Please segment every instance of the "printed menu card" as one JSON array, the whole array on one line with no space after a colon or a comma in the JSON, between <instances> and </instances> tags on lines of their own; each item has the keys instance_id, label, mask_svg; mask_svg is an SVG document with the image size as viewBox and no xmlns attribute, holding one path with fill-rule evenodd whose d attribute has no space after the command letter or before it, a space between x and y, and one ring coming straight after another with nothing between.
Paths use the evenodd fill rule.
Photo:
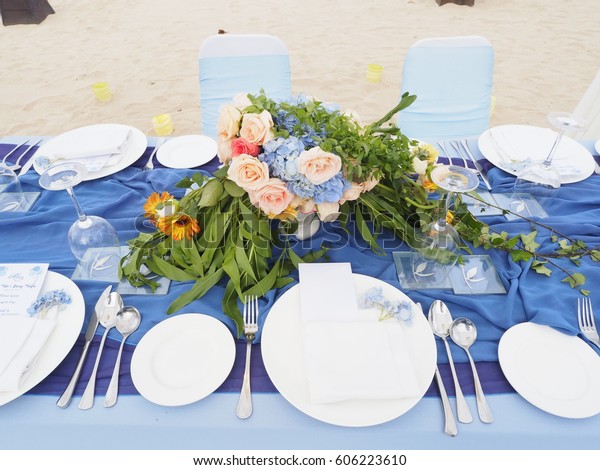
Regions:
<instances>
[{"instance_id":1,"label":"printed menu card","mask_svg":"<svg viewBox=\"0 0 600 470\"><path fill-rule=\"evenodd\" d=\"M49 264L45 263L16 263L14 264L0 264L0 315L26 315L29 307L37 299L45 279Z\"/></svg>"}]
</instances>

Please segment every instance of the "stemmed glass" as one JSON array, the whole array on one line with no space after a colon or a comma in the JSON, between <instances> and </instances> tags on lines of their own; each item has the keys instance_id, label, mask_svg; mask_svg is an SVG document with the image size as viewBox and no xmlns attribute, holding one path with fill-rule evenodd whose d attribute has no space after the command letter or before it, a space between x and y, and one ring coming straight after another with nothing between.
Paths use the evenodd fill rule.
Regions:
<instances>
[{"instance_id":1,"label":"stemmed glass","mask_svg":"<svg viewBox=\"0 0 600 470\"><path fill-rule=\"evenodd\" d=\"M547 120L558 132L555 140L547 156L544 160L533 161L517 174L512 193L512 199L519 201L522 197L521 194L530 194L535 198L542 208L547 209L552 203L561 185L561 175L552 163L557 150L564 135L568 131L575 131L587 128L587 123L584 119L567 112L552 112L547 115Z\"/></svg>"},{"instance_id":2,"label":"stemmed glass","mask_svg":"<svg viewBox=\"0 0 600 470\"><path fill-rule=\"evenodd\" d=\"M479 181L476 175L467 168L451 165L439 165L431 173L431 180L439 187L447 192L444 203L444 210L440 218L427 225L414 244L414 249L412 262L413 276L416 282L430 288L439 287L444 285L449 270L458 260L460 256L460 237L455 228L446 220L448 215L454 193L472 191L478 187Z\"/></svg>"},{"instance_id":3,"label":"stemmed glass","mask_svg":"<svg viewBox=\"0 0 600 470\"><path fill-rule=\"evenodd\" d=\"M116 230L108 221L100 217L86 215L74 194L73 187L80 183L87 176L87 170L85 166L76 162L68 162L48 168L40 177L39 182L44 189L51 190L66 190L75 207L78 218L71 226L68 233L68 242L73 255L80 263L89 278L104 276L107 270L116 272L120 259L120 243Z\"/></svg>"}]
</instances>

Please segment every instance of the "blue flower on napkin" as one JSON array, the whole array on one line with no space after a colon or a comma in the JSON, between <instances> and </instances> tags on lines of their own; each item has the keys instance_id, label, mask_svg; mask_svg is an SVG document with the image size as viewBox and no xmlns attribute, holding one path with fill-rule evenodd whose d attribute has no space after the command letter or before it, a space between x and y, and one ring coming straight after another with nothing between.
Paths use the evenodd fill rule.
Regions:
<instances>
[{"instance_id":1,"label":"blue flower on napkin","mask_svg":"<svg viewBox=\"0 0 600 470\"><path fill-rule=\"evenodd\" d=\"M27 313L31 316L42 313L47 312L51 307L56 306L63 307L71 303L71 296L63 290L55 290L49 291L40 297L27 309Z\"/></svg>"},{"instance_id":2,"label":"blue flower on napkin","mask_svg":"<svg viewBox=\"0 0 600 470\"><path fill-rule=\"evenodd\" d=\"M372 287L363 294L359 300L359 306L362 308L376 308L380 310L380 320L383 320L391 318L396 318L403 321L408 325L412 324L413 314L412 304L408 301L396 300L393 301L386 298L383 294L381 287Z\"/></svg>"}]
</instances>

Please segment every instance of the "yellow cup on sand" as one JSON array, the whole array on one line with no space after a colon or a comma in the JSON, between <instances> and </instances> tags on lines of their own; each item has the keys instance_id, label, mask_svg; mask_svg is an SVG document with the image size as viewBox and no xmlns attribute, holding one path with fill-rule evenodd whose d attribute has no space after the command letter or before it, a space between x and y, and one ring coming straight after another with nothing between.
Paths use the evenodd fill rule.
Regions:
<instances>
[{"instance_id":1,"label":"yellow cup on sand","mask_svg":"<svg viewBox=\"0 0 600 470\"><path fill-rule=\"evenodd\" d=\"M169 114L164 113L157 115L152 118L152 122L155 133L159 136L167 136L172 134L173 130L173 123L171 118Z\"/></svg>"},{"instance_id":2,"label":"yellow cup on sand","mask_svg":"<svg viewBox=\"0 0 600 470\"><path fill-rule=\"evenodd\" d=\"M373 83L380 83L382 74L383 70L383 66L376 64L369 64L367 68L366 78L368 82Z\"/></svg>"},{"instance_id":3,"label":"yellow cup on sand","mask_svg":"<svg viewBox=\"0 0 600 470\"><path fill-rule=\"evenodd\" d=\"M112 98L112 94L110 90L108 82L97 82L92 85L92 89L95 96L99 101L104 102L110 101Z\"/></svg>"}]
</instances>

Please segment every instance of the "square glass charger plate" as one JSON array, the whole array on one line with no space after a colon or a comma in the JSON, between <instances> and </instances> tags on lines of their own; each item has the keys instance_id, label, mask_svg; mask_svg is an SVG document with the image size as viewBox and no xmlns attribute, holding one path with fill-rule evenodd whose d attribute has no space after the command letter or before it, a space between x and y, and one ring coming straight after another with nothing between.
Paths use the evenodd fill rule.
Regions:
<instances>
[{"instance_id":1,"label":"square glass charger plate","mask_svg":"<svg viewBox=\"0 0 600 470\"><path fill-rule=\"evenodd\" d=\"M469 193L463 195L463 201L467 206L467 210L477 217L487 216L502 215L504 211L498 207L499 205L490 191L483 191L479 190L474 193L482 200L477 199L475 196L470 196Z\"/></svg>"},{"instance_id":2,"label":"square glass charger plate","mask_svg":"<svg viewBox=\"0 0 600 470\"><path fill-rule=\"evenodd\" d=\"M547 212L543 209L535 197L527 193L517 193L513 194L509 193L496 193L494 196L498 206L512 212L505 215L507 220L516 220L520 218L519 215L524 217L533 218L531 217L544 218L548 216Z\"/></svg>"},{"instance_id":3,"label":"square glass charger plate","mask_svg":"<svg viewBox=\"0 0 600 470\"><path fill-rule=\"evenodd\" d=\"M443 289L452 289L452 285L449 278L446 268L442 265L438 265L435 263L427 263L442 268L436 271L431 271L423 264L422 259L415 259L415 252L392 252L393 257L397 273L398 279L402 288L408 290Z\"/></svg>"},{"instance_id":4,"label":"square glass charger plate","mask_svg":"<svg viewBox=\"0 0 600 470\"><path fill-rule=\"evenodd\" d=\"M456 294L468 295L481 294L506 294L506 289L502 283L491 259L488 255L463 256L464 261L463 264L453 266L449 271L449 279Z\"/></svg>"},{"instance_id":5,"label":"square glass charger plate","mask_svg":"<svg viewBox=\"0 0 600 470\"><path fill-rule=\"evenodd\" d=\"M491 259L488 255L463 256L464 264L456 265L449 269L445 268L436 275L428 276L419 275L414 268L413 261L414 257L412 252L393 252L393 257L399 281L402 288L408 290L443 289L452 289L455 294L464 295L487 294L506 294L506 289L502 283Z\"/></svg>"},{"instance_id":6,"label":"square glass charger plate","mask_svg":"<svg viewBox=\"0 0 600 470\"><path fill-rule=\"evenodd\" d=\"M129 246L121 246L119 252L111 255L109 261L99 257L99 249L95 248L88 250L81 261L77 265L71 277L72 280L85 280L105 282L118 283L116 289L119 294L142 295L166 295L169 289L171 280L165 277L156 277L156 281L160 284L154 292L148 286L136 287L131 285L126 279L120 280L118 274L118 267L120 259L127 254L129 250Z\"/></svg>"},{"instance_id":7,"label":"square glass charger plate","mask_svg":"<svg viewBox=\"0 0 600 470\"><path fill-rule=\"evenodd\" d=\"M22 192L23 199L20 204L19 210L13 212L28 212L32 207L38 198L42 194L39 192ZM2 193L0 196L0 208L18 205L18 201L16 193Z\"/></svg>"}]
</instances>

